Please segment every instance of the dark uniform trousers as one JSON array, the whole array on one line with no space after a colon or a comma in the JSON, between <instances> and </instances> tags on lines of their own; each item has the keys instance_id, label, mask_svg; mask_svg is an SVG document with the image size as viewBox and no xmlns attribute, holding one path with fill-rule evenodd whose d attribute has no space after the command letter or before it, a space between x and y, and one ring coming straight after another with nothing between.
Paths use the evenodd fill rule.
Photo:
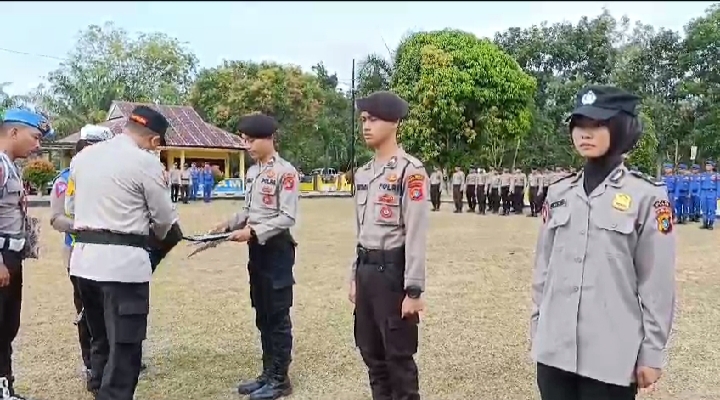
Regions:
<instances>
[{"instance_id":1,"label":"dark uniform trousers","mask_svg":"<svg viewBox=\"0 0 720 400\"><path fill-rule=\"evenodd\" d=\"M512 198L513 205L513 209L516 214L520 214L523 212L524 204L524 186L515 186L513 193L513 200Z\"/></svg>"},{"instance_id":2,"label":"dark uniform trousers","mask_svg":"<svg viewBox=\"0 0 720 400\"><path fill-rule=\"evenodd\" d=\"M184 182L181 184L180 191L180 197L183 203L187 204L189 200L190 196L190 186L189 182Z\"/></svg>"},{"instance_id":3,"label":"dark uniform trousers","mask_svg":"<svg viewBox=\"0 0 720 400\"><path fill-rule=\"evenodd\" d=\"M539 202L540 198L538 195L538 187L536 186L533 186L529 187L529 203L531 214L532 216L536 216L538 211L539 211L539 207L541 203L540 200Z\"/></svg>"},{"instance_id":4,"label":"dark uniform trousers","mask_svg":"<svg viewBox=\"0 0 720 400\"><path fill-rule=\"evenodd\" d=\"M417 366L413 357L418 347L418 317L402 319L401 307L404 296L404 248L392 250L368 250L358 247L358 253L356 277L356 294L354 320L354 332L356 343L364 361L368 368L369 380L373 400L420 400Z\"/></svg>"},{"instance_id":5,"label":"dark uniform trousers","mask_svg":"<svg viewBox=\"0 0 720 400\"><path fill-rule=\"evenodd\" d=\"M632 400L636 399L637 389L636 385L626 386L620 386L606 383L572 373L542 364L537 363L537 381L542 400Z\"/></svg>"},{"instance_id":6,"label":"dark uniform trousers","mask_svg":"<svg viewBox=\"0 0 720 400\"><path fill-rule=\"evenodd\" d=\"M269 378L274 378L282 382L287 377L291 359L292 344L293 339L290 312L293 302L293 287L294 283L293 270L295 259L295 243L288 230L267 240L264 245L259 244L256 239L252 239L248 242L249 252L248 273L249 271L251 305L255 308L256 316L256 326L260 333L262 349L263 375Z\"/></svg>"},{"instance_id":7,"label":"dark uniform trousers","mask_svg":"<svg viewBox=\"0 0 720 400\"><path fill-rule=\"evenodd\" d=\"M452 193L453 198L453 202L455 207L455 211L461 211L463 206L462 189L462 185L454 185L456 184L452 185L453 195Z\"/></svg>"},{"instance_id":8,"label":"dark uniform trousers","mask_svg":"<svg viewBox=\"0 0 720 400\"><path fill-rule=\"evenodd\" d=\"M500 206L500 198L499 189L497 188L491 188L489 197L490 207L493 213L498 213Z\"/></svg>"},{"instance_id":9,"label":"dark uniform trousers","mask_svg":"<svg viewBox=\"0 0 720 400\"><path fill-rule=\"evenodd\" d=\"M478 213L483 214L485 214L487 207L487 202L486 189L485 185L477 185L476 188L476 195L477 201Z\"/></svg>"},{"instance_id":10,"label":"dark uniform trousers","mask_svg":"<svg viewBox=\"0 0 720 400\"><path fill-rule=\"evenodd\" d=\"M12 342L16 337L19 330L20 324L23 279L22 272L22 260L19 252L9 251L1 251L3 263L8 270L10 275L10 281L7 286L0 288L0 378L7 378L9 384L12 388L13 376L11 357L12 355Z\"/></svg>"},{"instance_id":11,"label":"dark uniform trousers","mask_svg":"<svg viewBox=\"0 0 720 400\"><path fill-rule=\"evenodd\" d=\"M441 197L440 184L431 184L430 188L431 200L433 208L438 209L440 208L441 201Z\"/></svg>"},{"instance_id":12,"label":"dark uniform trousers","mask_svg":"<svg viewBox=\"0 0 720 400\"><path fill-rule=\"evenodd\" d=\"M81 349L81 352L83 363L89 371L91 368L91 338L87 322L79 289L77 277L69 276L73 287L73 298L75 309L80 318L75 322L78 329L78 337Z\"/></svg>"},{"instance_id":13,"label":"dark uniform trousers","mask_svg":"<svg viewBox=\"0 0 720 400\"><path fill-rule=\"evenodd\" d=\"M546 197L547 197L548 187L549 186L543 186L542 192L540 196L539 197L538 202L539 206L538 210L540 210L541 209Z\"/></svg>"},{"instance_id":14,"label":"dark uniform trousers","mask_svg":"<svg viewBox=\"0 0 720 400\"><path fill-rule=\"evenodd\" d=\"M88 388L97 391L96 400L132 400L134 395L141 369L142 355L142 342L146 339L147 321L149 310L149 283L136 283L102 282L76 277L92 340L91 373Z\"/></svg>"},{"instance_id":15,"label":"dark uniform trousers","mask_svg":"<svg viewBox=\"0 0 720 400\"><path fill-rule=\"evenodd\" d=\"M177 202L180 195L180 185L175 183L171 184L171 201L173 202Z\"/></svg>"},{"instance_id":16,"label":"dark uniform trousers","mask_svg":"<svg viewBox=\"0 0 720 400\"><path fill-rule=\"evenodd\" d=\"M500 189L500 198L501 196L503 214L508 214L510 210L511 201L510 200L509 186L502 186Z\"/></svg>"},{"instance_id":17,"label":"dark uniform trousers","mask_svg":"<svg viewBox=\"0 0 720 400\"><path fill-rule=\"evenodd\" d=\"M466 185L466 196L468 204L470 211L475 211L475 208L477 204L477 200L476 185Z\"/></svg>"}]
</instances>

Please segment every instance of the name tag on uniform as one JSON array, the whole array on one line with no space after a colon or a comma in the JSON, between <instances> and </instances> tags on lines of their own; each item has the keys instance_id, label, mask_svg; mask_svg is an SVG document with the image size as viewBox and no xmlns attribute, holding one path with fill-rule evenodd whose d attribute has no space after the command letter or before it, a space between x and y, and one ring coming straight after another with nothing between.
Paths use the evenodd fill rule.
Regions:
<instances>
[{"instance_id":1,"label":"name tag on uniform","mask_svg":"<svg viewBox=\"0 0 720 400\"><path fill-rule=\"evenodd\" d=\"M368 190L368 184L357 184L356 187L357 190L365 191Z\"/></svg>"},{"instance_id":2,"label":"name tag on uniform","mask_svg":"<svg viewBox=\"0 0 720 400\"><path fill-rule=\"evenodd\" d=\"M389 191L396 192L398 191L398 185L396 184L384 183L380 183L379 188L385 191Z\"/></svg>"},{"instance_id":3,"label":"name tag on uniform","mask_svg":"<svg viewBox=\"0 0 720 400\"><path fill-rule=\"evenodd\" d=\"M563 206L566 206L566 200L564 199L560 199L562 200L556 201L550 204L550 209L552 209Z\"/></svg>"},{"instance_id":4,"label":"name tag on uniform","mask_svg":"<svg viewBox=\"0 0 720 400\"><path fill-rule=\"evenodd\" d=\"M276 180L274 179L264 177L262 178L261 179L261 183L270 185L274 185L273 186L277 184Z\"/></svg>"}]
</instances>

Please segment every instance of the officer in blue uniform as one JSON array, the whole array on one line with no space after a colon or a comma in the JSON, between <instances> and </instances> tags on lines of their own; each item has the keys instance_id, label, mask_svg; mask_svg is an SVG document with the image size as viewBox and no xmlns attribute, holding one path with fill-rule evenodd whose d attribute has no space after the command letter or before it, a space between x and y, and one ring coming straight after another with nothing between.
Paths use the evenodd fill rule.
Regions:
<instances>
[{"instance_id":1,"label":"officer in blue uniform","mask_svg":"<svg viewBox=\"0 0 720 400\"><path fill-rule=\"evenodd\" d=\"M700 178L702 215L703 223L700 229L706 229L713 230L715 221L718 195L720 192L720 177L713 169L715 165L715 161L707 160L705 164L706 172L701 175Z\"/></svg>"},{"instance_id":2,"label":"officer in blue uniform","mask_svg":"<svg viewBox=\"0 0 720 400\"><path fill-rule=\"evenodd\" d=\"M662 181L666 187L668 197L671 203L672 210L675 210L675 194L677 177L674 173L674 167L672 163L664 163L663 166L663 172Z\"/></svg>"},{"instance_id":3,"label":"officer in blue uniform","mask_svg":"<svg viewBox=\"0 0 720 400\"><path fill-rule=\"evenodd\" d=\"M0 146L3 150L0 154L0 326L0 400L20 400L25 399L15 393L11 358L12 344L19 330L21 313L24 251L36 245L27 234L27 203L20 171L15 165L15 160L27 157L39 148L41 139L51 137L54 133L45 117L34 112L20 109L12 109L5 112L0 121Z\"/></svg>"},{"instance_id":4,"label":"officer in blue uniform","mask_svg":"<svg viewBox=\"0 0 720 400\"><path fill-rule=\"evenodd\" d=\"M691 180L686 164L680 164L678 174L676 181L675 194L675 201L677 224L684 224L688 219L690 211L690 184Z\"/></svg>"},{"instance_id":5,"label":"officer in blue uniform","mask_svg":"<svg viewBox=\"0 0 720 400\"><path fill-rule=\"evenodd\" d=\"M212 190L214 186L214 178L210 164L206 162L204 168L201 174L203 183L203 198L204 202L211 202L211 196Z\"/></svg>"},{"instance_id":6,"label":"officer in blue uniform","mask_svg":"<svg viewBox=\"0 0 720 400\"><path fill-rule=\"evenodd\" d=\"M689 217L691 221L696 222L700 220L701 211L700 188L700 166L697 164L692 164L692 171L690 175L690 208Z\"/></svg>"},{"instance_id":7,"label":"officer in blue uniform","mask_svg":"<svg viewBox=\"0 0 720 400\"><path fill-rule=\"evenodd\" d=\"M198 199L200 184L200 171L196 164L197 163L192 162L190 171L191 173L192 186L191 189L191 197L190 195L191 200L196 200Z\"/></svg>"}]
</instances>

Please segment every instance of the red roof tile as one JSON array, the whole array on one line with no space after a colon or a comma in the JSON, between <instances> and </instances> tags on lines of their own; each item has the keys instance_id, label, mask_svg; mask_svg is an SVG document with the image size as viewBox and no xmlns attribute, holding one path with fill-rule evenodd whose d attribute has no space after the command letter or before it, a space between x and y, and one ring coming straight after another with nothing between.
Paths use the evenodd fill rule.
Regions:
<instances>
[{"instance_id":1,"label":"red roof tile","mask_svg":"<svg viewBox=\"0 0 720 400\"><path fill-rule=\"evenodd\" d=\"M167 136L168 147L190 147L213 148L240 149L244 148L242 139L238 136L225 131L203 121L199 114L191 106L174 106L136 103L121 101L114 101L111 106L111 110L116 109L115 115L108 115L109 118L121 114L124 120L128 117L134 108L139 105L146 105L161 113L168 121L170 125ZM114 121L114 118L105 123Z\"/></svg>"}]
</instances>

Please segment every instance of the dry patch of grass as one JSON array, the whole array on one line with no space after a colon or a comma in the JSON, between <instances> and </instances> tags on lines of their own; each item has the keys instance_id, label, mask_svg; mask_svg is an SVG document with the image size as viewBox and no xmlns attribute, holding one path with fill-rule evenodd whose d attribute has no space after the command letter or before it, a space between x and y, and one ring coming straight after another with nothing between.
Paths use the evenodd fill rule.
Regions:
<instances>
[{"instance_id":1,"label":"dry patch of grass","mask_svg":"<svg viewBox=\"0 0 720 400\"><path fill-rule=\"evenodd\" d=\"M428 255L428 312L421 328L421 347L418 357L421 373L421 389L426 399L521 400L536 398L533 367L528 354L529 281L538 219L451 213L448 204L441 213L432 213ZM160 266L152 284L152 311L146 357L151 369L142 379L137 396L140 400L238 399L234 388L238 379L255 376L259 368L259 343L248 293L245 245L227 244L187 260L183 244ZM346 275L354 249L352 205L349 199L302 200L293 316L295 344L291 376L296 388L293 400L349 400L369 398L365 368L352 342L352 309L346 298ZM16 365L19 387L35 397L59 400L89 400L78 372L80 366L70 285L60 259L61 238L47 226L47 209L33 209L45 221L43 260L27 263L21 333L16 343ZM679 227L678 313L670 365L653 399L720 399L720 329L720 256L717 232L701 231L695 225ZM183 228L188 232L203 231L238 208L240 202L180 205Z\"/></svg>"}]
</instances>

